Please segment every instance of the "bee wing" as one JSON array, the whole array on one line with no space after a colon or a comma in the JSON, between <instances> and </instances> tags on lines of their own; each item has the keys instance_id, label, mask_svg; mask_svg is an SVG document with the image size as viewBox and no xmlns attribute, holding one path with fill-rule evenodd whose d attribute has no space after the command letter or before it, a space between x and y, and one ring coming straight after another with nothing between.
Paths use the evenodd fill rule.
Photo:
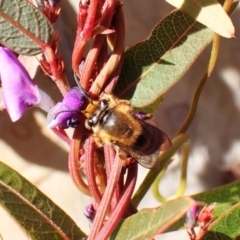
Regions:
<instances>
[{"instance_id":1,"label":"bee wing","mask_svg":"<svg viewBox=\"0 0 240 240\"><path fill-rule=\"evenodd\" d=\"M156 151L154 154L146 156L138 156L134 157L138 162L138 163L144 167L149 169L158 168L159 164L158 158L159 156L159 151Z\"/></svg>"},{"instance_id":2,"label":"bee wing","mask_svg":"<svg viewBox=\"0 0 240 240\"><path fill-rule=\"evenodd\" d=\"M161 151L165 150L171 147L171 142L167 135L163 132L157 128L145 122L146 121L139 120L139 123L140 121L142 127L142 131L135 143L134 146L127 146L119 142L114 143L120 148L131 156L140 163L143 167L148 168L154 168L158 167L159 164L158 159L160 152Z\"/></svg>"}]
</instances>

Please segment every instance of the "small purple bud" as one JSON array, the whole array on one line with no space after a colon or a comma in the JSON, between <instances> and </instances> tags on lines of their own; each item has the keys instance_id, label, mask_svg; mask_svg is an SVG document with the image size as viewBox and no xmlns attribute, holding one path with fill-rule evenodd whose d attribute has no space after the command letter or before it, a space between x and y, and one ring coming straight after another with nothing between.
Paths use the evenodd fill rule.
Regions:
<instances>
[{"instance_id":1,"label":"small purple bud","mask_svg":"<svg viewBox=\"0 0 240 240\"><path fill-rule=\"evenodd\" d=\"M153 117L151 116L153 115L142 112L138 112L136 113L135 114L135 115L138 119L143 120L147 120Z\"/></svg>"},{"instance_id":2,"label":"small purple bud","mask_svg":"<svg viewBox=\"0 0 240 240\"><path fill-rule=\"evenodd\" d=\"M71 89L70 89L64 97L62 102L57 104L52 108L48 114L48 121L50 122L48 126L50 128L54 128L58 126L59 125L64 129L71 127L75 128L79 125L79 121L78 120L85 102L85 97L80 88L79 87L75 87Z\"/></svg>"},{"instance_id":3,"label":"small purple bud","mask_svg":"<svg viewBox=\"0 0 240 240\"><path fill-rule=\"evenodd\" d=\"M22 115L25 110L30 107L39 103L40 95L37 87L32 80L26 70L12 51L4 47L0 47L0 78L2 83L4 100L4 104L9 114L12 121L17 121Z\"/></svg>"},{"instance_id":4,"label":"small purple bud","mask_svg":"<svg viewBox=\"0 0 240 240\"><path fill-rule=\"evenodd\" d=\"M188 210L186 214L186 218L185 223L188 229L192 229L194 228L197 221L198 211L198 204L196 203L195 205Z\"/></svg>"},{"instance_id":5,"label":"small purple bud","mask_svg":"<svg viewBox=\"0 0 240 240\"><path fill-rule=\"evenodd\" d=\"M86 206L84 211L84 215L90 220L93 221L93 220L95 216L96 212L93 206L93 204L89 204L91 205Z\"/></svg>"}]
</instances>

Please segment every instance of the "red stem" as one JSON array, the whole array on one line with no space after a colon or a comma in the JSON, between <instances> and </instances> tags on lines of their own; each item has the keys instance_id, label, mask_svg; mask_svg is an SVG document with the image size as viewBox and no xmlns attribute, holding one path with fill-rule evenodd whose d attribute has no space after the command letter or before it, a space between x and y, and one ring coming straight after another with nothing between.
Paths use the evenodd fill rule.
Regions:
<instances>
[{"instance_id":1,"label":"red stem","mask_svg":"<svg viewBox=\"0 0 240 240\"><path fill-rule=\"evenodd\" d=\"M95 239L96 240L103 240L107 239L116 228L128 205L130 200L136 183L137 177L137 172L138 168L137 163L134 163L134 164L130 166L128 170L128 174L125 186L120 200L116 206L116 207L99 233Z\"/></svg>"},{"instance_id":2,"label":"red stem","mask_svg":"<svg viewBox=\"0 0 240 240\"><path fill-rule=\"evenodd\" d=\"M86 43L86 41L82 40L79 34L78 36L77 34L76 38L72 55L72 68L75 73L76 71L76 73L79 79L81 77L79 73L79 66L82 59L84 50Z\"/></svg>"},{"instance_id":3,"label":"red stem","mask_svg":"<svg viewBox=\"0 0 240 240\"><path fill-rule=\"evenodd\" d=\"M107 186L100 204L97 210L97 212L93 222L92 229L89 235L88 240L95 240L97 235L101 228L103 224L107 211L109 208L114 191L119 179L119 177L121 173L122 168L122 164L121 160L118 155L116 155L112 168L111 173L108 179Z\"/></svg>"},{"instance_id":4,"label":"red stem","mask_svg":"<svg viewBox=\"0 0 240 240\"><path fill-rule=\"evenodd\" d=\"M80 190L82 192L87 195L91 196L88 187L81 177L79 169L79 149L80 147L83 130L83 121L81 121L80 124L79 128L76 128L74 132L72 141L71 142L69 156L68 166L69 168L69 172L73 181L75 184Z\"/></svg>"},{"instance_id":5,"label":"red stem","mask_svg":"<svg viewBox=\"0 0 240 240\"><path fill-rule=\"evenodd\" d=\"M111 171L111 168L113 164L113 162L115 158L116 152L113 148L112 146L108 145L104 145L104 153L105 161L106 171L107 179L109 179Z\"/></svg>"},{"instance_id":6,"label":"red stem","mask_svg":"<svg viewBox=\"0 0 240 240\"><path fill-rule=\"evenodd\" d=\"M85 160L86 168L86 175L89 186L89 190L97 205L96 208L99 205L102 197L100 192L96 183L96 178L94 170L94 164L95 166L94 157L94 142L92 138L88 138L85 143L86 145L86 162Z\"/></svg>"},{"instance_id":7,"label":"red stem","mask_svg":"<svg viewBox=\"0 0 240 240\"><path fill-rule=\"evenodd\" d=\"M52 76L50 76L56 84L63 96L64 96L69 89L70 88L67 80L65 75L61 72L59 70L58 62L55 54L53 50L50 46L47 46L43 52L46 59L50 67Z\"/></svg>"},{"instance_id":8,"label":"red stem","mask_svg":"<svg viewBox=\"0 0 240 240\"><path fill-rule=\"evenodd\" d=\"M81 81L80 83L83 88L87 90L89 89L90 80L92 76L92 74L98 55L103 44L106 36L102 35L97 35L95 38L92 46L88 53L87 57L84 63L84 67L81 76Z\"/></svg>"},{"instance_id":9,"label":"red stem","mask_svg":"<svg viewBox=\"0 0 240 240\"><path fill-rule=\"evenodd\" d=\"M115 14L113 18L112 24L115 30L115 34L114 32L115 37L113 41L114 48L109 59L93 83L91 87L90 92L94 94L95 95L99 95L110 76L115 70L119 64L122 55L124 50L125 29L124 18L122 7L121 6Z\"/></svg>"},{"instance_id":10,"label":"red stem","mask_svg":"<svg viewBox=\"0 0 240 240\"><path fill-rule=\"evenodd\" d=\"M104 147L104 151L105 163L106 169L107 179L110 179L111 170L116 153L112 146L109 146L105 145ZM123 178L123 174L122 172L120 176L111 201L111 208L110 210L114 209L119 200L120 194L122 190Z\"/></svg>"},{"instance_id":11,"label":"red stem","mask_svg":"<svg viewBox=\"0 0 240 240\"><path fill-rule=\"evenodd\" d=\"M90 78L91 80L93 70L98 56L101 48L107 36L103 35L97 35L95 38L91 48L87 56L86 60L84 64L84 67L81 78L81 85L84 89L88 89L89 83ZM116 0L110 0L103 15L102 19L100 23L100 24L108 29L112 20L113 13L115 9L116 4Z\"/></svg>"},{"instance_id":12,"label":"red stem","mask_svg":"<svg viewBox=\"0 0 240 240\"><path fill-rule=\"evenodd\" d=\"M91 0L88 9L87 17L85 22L83 30L81 34L82 40L83 38L86 42L87 41L92 37L92 33L95 23L97 8L98 4L98 0Z\"/></svg>"},{"instance_id":13,"label":"red stem","mask_svg":"<svg viewBox=\"0 0 240 240\"><path fill-rule=\"evenodd\" d=\"M72 66L74 73L75 71L77 75L81 80L81 77L79 73L79 66L81 62L83 55L84 49L87 42L92 36L92 33L95 22L97 8L98 4L98 0L91 0L89 6L87 10L87 14L86 19L79 19L83 21L84 22L79 22L76 39L75 42L72 57ZM84 24L83 29L81 29L81 24ZM81 86L85 89L86 89L83 85Z\"/></svg>"}]
</instances>

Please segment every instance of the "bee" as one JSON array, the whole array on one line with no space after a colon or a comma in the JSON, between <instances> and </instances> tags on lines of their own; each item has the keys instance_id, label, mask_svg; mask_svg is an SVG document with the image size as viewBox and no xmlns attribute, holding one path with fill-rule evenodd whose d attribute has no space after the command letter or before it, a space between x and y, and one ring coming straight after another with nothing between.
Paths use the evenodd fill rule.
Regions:
<instances>
[{"instance_id":1,"label":"bee","mask_svg":"<svg viewBox=\"0 0 240 240\"><path fill-rule=\"evenodd\" d=\"M158 159L160 151L167 149L171 146L171 142L166 134L152 125L137 117L129 101L119 99L109 94L103 94L99 101L91 101L83 112L86 118L85 124L86 128L93 131L93 137L98 147L102 147L105 144L113 145L117 147L120 157L126 155L126 154L134 159L145 168L154 168L158 167L159 163Z\"/></svg>"}]
</instances>

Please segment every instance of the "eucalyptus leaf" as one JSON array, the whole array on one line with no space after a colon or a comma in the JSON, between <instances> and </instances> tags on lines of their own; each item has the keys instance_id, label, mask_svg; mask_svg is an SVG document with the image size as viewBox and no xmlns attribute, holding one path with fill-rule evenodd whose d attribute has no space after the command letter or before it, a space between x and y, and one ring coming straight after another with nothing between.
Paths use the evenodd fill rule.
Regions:
<instances>
[{"instance_id":1,"label":"eucalyptus leaf","mask_svg":"<svg viewBox=\"0 0 240 240\"><path fill-rule=\"evenodd\" d=\"M8 166L1 162L0 163L0 205L7 211L26 233L31 239L41 240L64 239L66 240L85 239L86 235L82 232L70 217L62 210L28 181Z\"/></svg>"},{"instance_id":2,"label":"eucalyptus leaf","mask_svg":"<svg viewBox=\"0 0 240 240\"><path fill-rule=\"evenodd\" d=\"M0 0L0 43L5 46L20 54L27 55L35 55L41 53L43 49L47 44L51 44L54 38L54 30L51 24L42 12L41 12L28 1L26 0L15 0L11 1L7 0Z\"/></svg>"}]
</instances>

